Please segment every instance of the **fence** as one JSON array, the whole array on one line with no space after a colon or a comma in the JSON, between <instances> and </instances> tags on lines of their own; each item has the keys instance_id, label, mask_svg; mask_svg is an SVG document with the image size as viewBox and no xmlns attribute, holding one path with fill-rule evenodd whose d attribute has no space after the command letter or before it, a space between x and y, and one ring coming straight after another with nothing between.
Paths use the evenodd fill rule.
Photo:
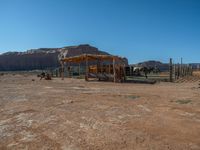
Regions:
<instances>
[{"instance_id":1,"label":"fence","mask_svg":"<svg viewBox=\"0 0 200 150\"><path fill-rule=\"evenodd\" d=\"M150 70L147 75L147 79L146 79L145 74L143 71L135 71L135 68L140 68L141 70L144 66L130 66L126 67L126 74L127 78L131 80L132 79L136 80L152 80L161 81L174 82L179 79L188 76L192 76L193 72L193 67L188 64L175 64L172 59L170 59L168 64L161 64L158 66L146 66L147 68L153 68L152 70L150 69Z\"/></svg>"}]
</instances>

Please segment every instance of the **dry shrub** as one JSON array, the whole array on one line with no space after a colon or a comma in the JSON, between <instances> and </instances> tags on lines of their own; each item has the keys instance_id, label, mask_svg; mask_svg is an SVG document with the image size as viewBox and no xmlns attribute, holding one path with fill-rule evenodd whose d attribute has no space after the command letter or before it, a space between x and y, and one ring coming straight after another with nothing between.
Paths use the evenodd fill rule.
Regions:
<instances>
[{"instance_id":1,"label":"dry shrub","mask_svg":"<svg viewBox=\"0 0 200 150\"><path fill-rule=\"evenodd\" d=\"M194 70L193 75L196 76L200 77L200 71L195 71Z\"/></svg>"}]
</instances>

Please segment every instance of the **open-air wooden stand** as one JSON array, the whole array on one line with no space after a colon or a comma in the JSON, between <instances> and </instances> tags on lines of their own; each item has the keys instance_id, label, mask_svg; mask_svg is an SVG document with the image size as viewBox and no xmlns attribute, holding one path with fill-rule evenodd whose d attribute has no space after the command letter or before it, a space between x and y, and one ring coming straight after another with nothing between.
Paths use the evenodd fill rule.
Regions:
<instances>
[{"instance_id":1,"label":"open-air wooden stand","mask_svg":"<svg viewBox=\"0 0 200 150\"><path fill-rule=\"evenodd\" d=\"M99 80L107 81L120 82L124 82L125 80L125 64L124 59L118 56L108 55L103 55L87 54L83 54L85 55L81 55L72 57L67 57L60 60L61 65L62 69L62 79L64 79L64 67L66 64L68 68L73 65L75 64L80 66L84 64L85 66L85 80L89 82L89 78L95 78Z\"/></svg>"}]
</instances>

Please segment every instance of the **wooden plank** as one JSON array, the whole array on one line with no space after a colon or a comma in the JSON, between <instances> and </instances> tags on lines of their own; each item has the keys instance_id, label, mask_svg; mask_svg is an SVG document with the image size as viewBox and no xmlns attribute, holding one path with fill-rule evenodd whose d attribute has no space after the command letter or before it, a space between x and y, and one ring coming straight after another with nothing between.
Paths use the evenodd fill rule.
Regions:
<instances>
[{"instance_id":1,"label":"wooden plank","mask_svg":"<svg viewBox=\"0 0 200 150\"><path fill-rule=\"evenodd\" d=\"M172 58L170 58L169 68L170 72L170 78L169 76L170 80L169 78L170 82L173 82L173 69Z\"/></svg>"},{"instance_id":2,"label":"wooden plank","mask_svg":"<svg viewBox=\"0 0 200 150\"><path fill-rule=\"evenodd\" d=\"M78 71L80 77L80 62L79 64Z\"/></svg>"},{"instance_id":3,"label":"wooden plank","mask_svg":"<svg viewBox=\"0 0 200 150\"><path fill-rule=\"evenodd\" d=\"M60 61L69 62L78 62L76 63L80 62L85 61L85 60L87 56L88 61L97 60L97 59L108 60L112 60L114 58L117 60L122 60L124 59L118 56L108 55L101 55L87 54L88 55L84 54L82 55L81 55L70 57L64 58Z\"/></svg>"},{"instance_id":4,"label":"wooden plank","mask_svg":"<svg viewBox=\"0 0 200 150\"><path fill-rule=\"evenodd\" d=\"M89 71L88 62L88 58L87 55L85 61L86 59L86 67L85 80L88 81L88 69Z\"/></svg>"},{"instance_id":5,"label":"wooden plank","mask_svg":"<svg viewBox=\"0 0 200 150\"><path fill-rule=\"evenodd\" d=\"M115 62L115 58L113 58L113 69L114 79L114 83L116 83L116 73Z\"/></svg>"}]
</instances>

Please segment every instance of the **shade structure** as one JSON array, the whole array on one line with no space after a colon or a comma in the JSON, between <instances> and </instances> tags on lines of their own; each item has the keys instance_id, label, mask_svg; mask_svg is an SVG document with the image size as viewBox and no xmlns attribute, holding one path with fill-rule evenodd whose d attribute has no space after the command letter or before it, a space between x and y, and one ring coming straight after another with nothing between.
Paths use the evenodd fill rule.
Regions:
<instances>
[{"instance_id":1,"label":"shade structure","mask_svg":"<svg viewBox=\"0 0 200 150\"><path fill-rule=\"evenodd\" d=\"M87 54L82 54L84 55L80 55L71 57L62 58L60 61L62 66L62 68L64 67L64 63L72 64L73 63L85 63L86 68L85 79L87 82L88 80L88 78L92 76L93 77L100 79L109 80L113 79L111 80L115 82L118 81L122 82L125 78L125 69L124 71L125 64L124 60L122 57L110 55L105 55ZM101 65L100 67L98 63L96 63L96 67L97 73L91 72L90 65L90 61L91 63L92 61L94 66L94 62L101 62L99 63L108 62L110 63L107 63L107 67L110 68L112 64L112 72L110 71L111 69L108 69L104 71L103 70ZM64 75L62 78L64 79ZM100 70L102 71L97 71ZM65 69L61 69L63 70Z\"/></svg>"},{"instance_id":2,"label":"shade structure","mask_svg":"<svg viewBox=\"0 0 200 150\"><path fill-rule=\"evenodd\" d=\"M114 58L116 61L120 61L122 63L124 62L123 58L118 56L108 55L103 55L87 54L82 54L84 55L80 55L71 57L62 58L61 61L62 62L71 62L78 63L86 61L86 59L89 61L97 60L104 61L112 61Z\"/></svg>"}]
</instances>

